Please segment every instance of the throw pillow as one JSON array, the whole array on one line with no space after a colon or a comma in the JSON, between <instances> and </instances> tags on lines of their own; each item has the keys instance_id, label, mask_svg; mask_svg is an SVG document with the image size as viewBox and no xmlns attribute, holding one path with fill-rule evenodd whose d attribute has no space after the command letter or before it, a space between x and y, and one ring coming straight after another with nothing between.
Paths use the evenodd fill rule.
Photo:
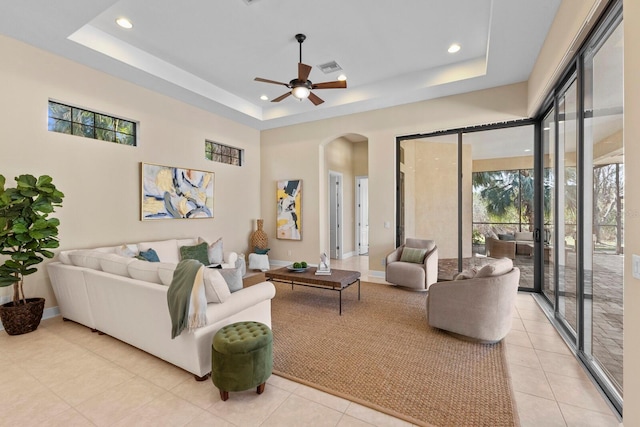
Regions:
<instances>
[{"instance_id":1,"label":"throw pillow","mask_svg":"<svg viewBox=\"0 0 640 427\"><path fill-rule=\"evenodd\" d=\"M221 264L224 262L223 241L221 237L215 243L209 244L204 238L198 237L198 244L206 243L207 249L208 264Z\"/></svg>"},{"instance_id":2,"label":"throw pillow","mask_svg":"<svg viewBox=\"0 0 640 427\"><path fill-rule=\"evenodd\" d=\"M266 255L251 253L249 256L249 269L254 270L268 271L270 267L269 262L268 255Z\"/></svg>"},{"instance_id":3,"label":"throw pillow","mask_svg":"<svg viewBox=\"0 0 640 427\"><path fill-rule=\"evenodd\" d=\"M201 243L193 246L181 246L180 251L181 259L194 259L199 261L204 265L208 265L210 264L207 250L208 246L206 242Z\"/></svg>"},{"instance_id":4,"label":"throw pillow","mask_svg":"<svg viewBox=\"0 0 640 427\"><path fill-rule=\"evenodd\" d=\"M246 264L245 257L243 253L242 253L238 255L238 256L235 263L235 268L240 269L242 277L246 276Z\"/></svg>"},{"instance_id":5,"label":"throw pillow","mask_svg":"<svg viewBox=\"0 0 640 427\"><path fill-rule=\"evenodd\" d=\"M511 259L507 258L502 258L493 262L482 267L476 274L473 278L478 278L498 276L505 274L509 272L513 269L513 263Z\"/></svg>"},{"instance_id":6,"label":"throw pillow","mask_svg":"<svg viewBox=\"0 0 640 427\"><path fill-rule=\"evenodd\" d=\"M140 260L152 262L160 262L158 255L154 249L152 248L151 248L146 251L142 251L136 256L134 257Z\"/></svg>"},{"instance_id":7,"label":"throw pillow","mask_svg":"<svg viewBox=\"0 0 640 427\"><path fill-rule=\"evenodd\" d=\"M485 236L488 238L492 238L497 240L498 238L497 234L491 229L489 229L486 234Z\"/></svg>"},{"instance_id":8,"label":"throw pillow","mask_svg":"<svg viewBox=\"0 0 640 427\"><path fill-rule=\"evenodd\" d=\"M474 277L477 273L477 268L475 267L467 270L464 270L456 274L453 278L453 280L465 280L474 278Z\"/></svg>"},{"instance_id":9,"label":"throw pillow","mask_svg":"<svg viewBox=\"0 0 640 427\"><path fill-rule=\"evenodd\" d=\"M227 284L231 293L235 292L243 288L243 284L242 279L241 270L237 268L226 268L218 270L221 274Z\"/></svg>"},{"instance_id":10,"label":"throw pillow","mask_svg":"<svg viewBox=\"0 0 640 427\"><path fill-rule=\"evenodd\" d=\"M128 245L124 244L120 246L115 248L115 253L118 255L132 258L136 256L138 252L137 249L138 248L134 245Z\"/></svg>"},{"instance_id":11,"label":"throw pillow","mask_svg":"<svg viewBox=\"0 0 640 427\"><path fill-rule=\"evenodd\" d=\"M145 251L152 248L156 251L161 262L166 262L173 263L177 264L180 260L179 246L176 239L168 239L170 240L147 242L141 242L137 244L139 251Z\"/></svg>"},{"instance_id":12,"label":"throw pillow","mask_svg":"<svg viewBox=\"0 0 640 427\"><path fill-rule=\"evenodd\" d=\"M226 282L220 272L220 269L204 268L204 275L205 293L207 302L222 303L227 299L230 294L229 288Z\"/></svg>"},{"instance_id":13,"label":"throw pillow","mask_svg":"<svg viewBox=\"0 0 640 427\"><path fill-rule=\"evenodd\" d=\"M269 252L270 248L260 249L262 248L254 247L254 253L258 254L263 255L267 254Z\"/></svg>"},{"instance_id":14,"label":"throw pillow","mask_svg":"<svg viewBox=\"0 0 640 427\"><path fill-rule=\"evenodd\" d=\"M400 261L404 262L417 263L423 263L427 250L428 249L423 249L404 247L401 256Z\"/></svg>"}]
</instances>

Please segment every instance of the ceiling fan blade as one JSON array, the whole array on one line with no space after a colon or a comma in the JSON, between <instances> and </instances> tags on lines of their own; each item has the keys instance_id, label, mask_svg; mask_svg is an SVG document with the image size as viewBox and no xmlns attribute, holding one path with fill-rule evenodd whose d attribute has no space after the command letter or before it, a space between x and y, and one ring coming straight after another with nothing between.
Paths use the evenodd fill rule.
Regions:
<instances>
[{"instance_id":1,"label":"ceiling fan blade","mask_svg":"<svg viewBox=\"0 0 640 427\"><path fill-rule=\"evenodd\" d=\"M279 102L284 99L291 95L291 92L288 92L270 101L273 102Z\"/></svg>"},{"instance_id":2,"label":"ceiling fan blade","mask_svg":"<svg viewBox=\"0 0 640 427\"><path fill-rule=\"evenodd\" d=\"M347 82L345 81L334 81L330 82L326 82L314 84L312 84L312 89L330 89L343 88L347 88Z\"/></svg>"},{"instance_id":3,"label":"ceiling fan blade","mask_svg":"<svg viewBox=\"0 0 640 427\"><path fill-rule=\"evenodd\" d=\"M309 75L312 68L311 66L302 63L298 63L298 79L304 82L307 80Z\"/></svg>"},{"instance_id":4,"label":"ceiling fan blade","mask_svg":"<svg viewBox=\"0 0 640 427\"><path fill-rule=\"evenodd\" d=\"M308 99L316 106L324 102L324 100L323 100L314 94L312 93L310 93Z\"/></svg>"},{"instance_id":5,"label":"ceiling fan blade","mask_svg":"<svg viewBox=\"0 0 640 427\"><path fill-rule=\"evenodd\" d=\"M268 83L282 85L288 87L288 83L285 83L267 79L257 77L253 80L266 83Z\"/></svg>"}]
</instances>

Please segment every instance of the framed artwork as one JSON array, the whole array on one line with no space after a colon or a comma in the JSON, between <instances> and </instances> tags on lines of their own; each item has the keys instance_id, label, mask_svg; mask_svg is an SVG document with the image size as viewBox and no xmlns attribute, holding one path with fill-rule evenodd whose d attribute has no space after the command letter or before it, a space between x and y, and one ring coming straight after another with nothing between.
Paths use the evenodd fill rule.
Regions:
<instances>
[{"instance_id":1,"label":"framed artwork","mask_svg":"<svg viewBox=\"0 0 640 427\"><path fill-rule=\"evenodd\" d=\"M297 240L301 240L301 208L302 180L282 180L277 182L277 192L276 196L277 200L277 231L276 235L278 239Z\"/></svg>"},{"instance_id":2,"label":"framed artwork","mask_svg":"<svg viewBox=\"0 0 640 427\"><path fill-rule=\"evenodd\" d=\"M213 218L214 192L214 173L211 172L145 163L141 163L141 220L178 219Z\"/></svg>"}]
</instances>

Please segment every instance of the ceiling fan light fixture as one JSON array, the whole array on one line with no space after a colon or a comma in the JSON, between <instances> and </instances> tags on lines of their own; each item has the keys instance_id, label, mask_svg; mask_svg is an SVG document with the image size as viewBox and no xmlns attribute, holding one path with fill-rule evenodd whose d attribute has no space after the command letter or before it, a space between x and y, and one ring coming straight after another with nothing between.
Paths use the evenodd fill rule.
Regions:
<instances>
[{"instance_id":1,"label":"ceiling fan light fixture","mask_svg":"<svg viewBox=\"0 0 640 427\"><path fill-rule=\"evenodd\" d=\"M298 86L293 88L291 92L293 96L299 99L305 99L309 97L310 91L306 86Z\"/></svg>"}]
</instances>

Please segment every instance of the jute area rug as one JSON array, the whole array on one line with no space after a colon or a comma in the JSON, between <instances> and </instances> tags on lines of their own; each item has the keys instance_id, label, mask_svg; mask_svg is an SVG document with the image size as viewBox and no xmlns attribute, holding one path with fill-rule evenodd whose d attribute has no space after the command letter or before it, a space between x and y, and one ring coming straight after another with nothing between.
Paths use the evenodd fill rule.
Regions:
<instances>
[{"instance_id":1,"label":"jute area rug","mask_svg":"<svg viewBox=\"0 0 640 427\"><path fill-rule=\"evenodd\" d=\"M274 337L274 373L378 410L418 425L431 426L519 426L508 373L504 344L487 345L460 340L429 326L426 320L425 294L406 291L385 285L362 282L362 301L357 301L357 285L343 291L343 315L338 314L338 292L297 286L292 290L290 285L274 283L277 291L272 303L272 326Z\"/></svg>"}]
</instances>

